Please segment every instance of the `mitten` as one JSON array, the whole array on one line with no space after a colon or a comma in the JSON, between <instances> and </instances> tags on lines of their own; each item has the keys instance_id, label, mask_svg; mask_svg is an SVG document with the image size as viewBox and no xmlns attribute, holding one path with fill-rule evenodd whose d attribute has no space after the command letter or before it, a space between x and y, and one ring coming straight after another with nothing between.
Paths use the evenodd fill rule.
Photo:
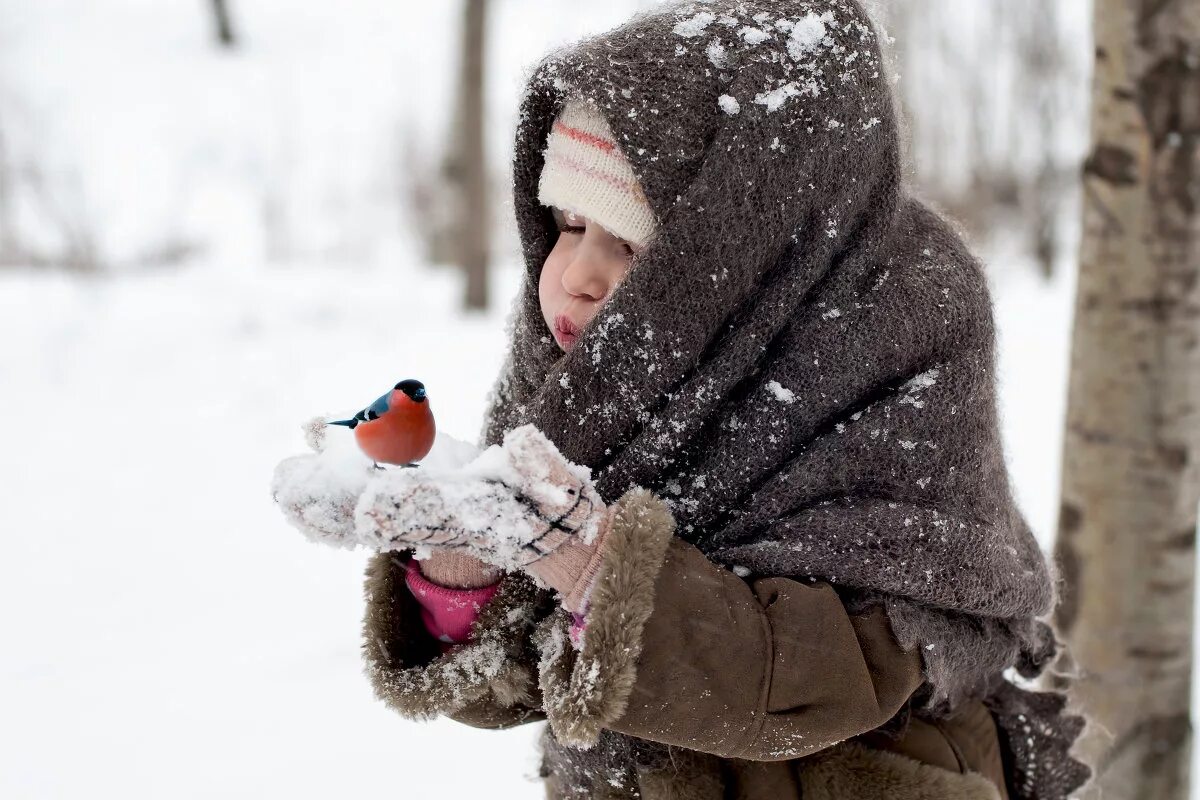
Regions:
<instances>
[{"instance_id":1,"label":"mitten","mask_svg":"<svg viewBox=\"0 0 1200 800\"><path fill-rule=\"evenodd\" d=\"M581 580L595 572L596 553L608 523L608 511L591 482L589 469L569 463L536 427L528 424L507 433L501 446L494 446L459 471L448 475L428 475L419 470L391 471L373 481L358 504L356 536L362 544L379 551L416 549L418 556L443 550L462 551L505 570L524 570L569 598L582 594Z\"/></svg>"},{"instance_id":2,"label":"mitten","mask_svg":"<svg viewBox=\"0 0 1200 800\"><path fill-rule=\"evenodd\" d=\"M341 458L325 452L324 421L318 417L306 424L307 442L314 452L287 458L279 463L274 472L271 489L273 497L287 519L309 539L333 546L351 548L358 544L355 535L355 507L361 495L376 471L370 463L360 458Z\"/></svg>"}]
</instances>

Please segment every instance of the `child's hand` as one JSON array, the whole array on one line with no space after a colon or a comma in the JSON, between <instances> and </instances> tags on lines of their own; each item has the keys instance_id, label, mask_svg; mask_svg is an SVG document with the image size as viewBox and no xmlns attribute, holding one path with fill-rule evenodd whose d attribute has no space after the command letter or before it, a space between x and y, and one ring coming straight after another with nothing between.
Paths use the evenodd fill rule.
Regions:
<instances>
[{"instance_id":1,"label":"child's hand","mask_svg":"<svg viewBox=\"0 0 1200 800\"><path fill-rule=\"evenodd\" d=\"M486 562L509 569L518 569L545 557L576 536L587 544L594 539L606 509L584 471L570 464L536 428L525 426L510 432L501 448L490 451L457 474L430 476L419 470L392 470L372 481L359 505L357 536L361 543L380 552L421 547L467 550Z\"/></svg>"},{"instance_id":2,"label":"child's hand","mask_svg":"<svg viewBox=\"0 0 1200 800\"><path fill-rule=\"evenodd\" d=\"M356 546L354 510L359 499L376 470L368 463L331 458L324 454L323 420L319 418L307 424L307 442L314 452L286 458L277 465L272 482L273 497L291 523L311 540L338 547L352 548Z\"/></svg>"},{"instance_id":3,"label":"child's hand","mask_svg":"<svg viewBox=\"0 0 1200 800\"><path fill-rule=\"evenodd\" d=\"M356 536L361 544L380 551L409 549L464 552L506 570L523 569L542 578L565 595L575 589L595 551L607 521L607 508L592 485L587 470L568 463L549 440L532 426L524 426L508 433L501 448L494 448L458 473L431 477L420 470L393 470L373 480L358 503ZM559 569L544 569L553 562Z\"/></svg>"},{"instance_id":4,"label":"child's hand","mask_svg":"<svg viewBox=\"0 0 1200 800\"><path fill-rule=\"evenodd\" d=\"M458 574L465 563L477 567L475 577L490 583L499 574L484 564L506 570L523 569L574 603L596 567L599 545L607 528L608 510L592 485L589 471L568 462L539 430L527 425L509 432L502 446L492 447L464 467L453 471L414 469L377 470L359 458L343 458L325 451L323 438L314 434L308 440L315 453L287 458L276 467L271 491L289 521L312 540L348 549L361 545L380 552L413 549L423 558L442 553L424 572L435 583L442 572Z\"/></svg>"}]
</instances>

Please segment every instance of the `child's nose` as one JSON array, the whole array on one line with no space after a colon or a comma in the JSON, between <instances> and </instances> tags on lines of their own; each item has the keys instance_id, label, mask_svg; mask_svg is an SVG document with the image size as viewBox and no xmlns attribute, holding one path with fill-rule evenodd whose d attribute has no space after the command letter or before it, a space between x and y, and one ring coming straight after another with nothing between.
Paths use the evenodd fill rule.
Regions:
<instances>
[{"instance_id":1,"label":"child's nose","mask_svg":"<svg viewBox=\"0 0 1200 800\"><path fill-rule=\"evenodd\" d=\"M588 248L580 248L562 274L562 286L570 295L587 297L596 301L604 299L610 289L607 271L594 251L587 252Z\"/></svg>"}]
</instances>

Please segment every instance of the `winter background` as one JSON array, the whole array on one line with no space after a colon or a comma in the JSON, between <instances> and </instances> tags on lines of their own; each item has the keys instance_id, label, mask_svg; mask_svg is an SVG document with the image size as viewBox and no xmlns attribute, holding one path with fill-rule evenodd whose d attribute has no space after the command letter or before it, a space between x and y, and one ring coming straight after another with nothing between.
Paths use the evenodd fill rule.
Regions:
<instances>
[{"instance_id":1,"label":"winter background","mask_svg":"<svg viewBox=\"0 0 1200 800\"><path fill-rule=\"evenodd\" d=\"M271 502L268 485L275 462L304 448L300 423L315 414L362 405L403 376L426 382L442 431L474 441L504 347L503 324L520 279L505 174L517 100L527 70L549 47L613 26L649 1L496 0L491 5L488 135L498 195L492 310L462 313L460 274L423 256L417 182L444 148L453 105L460 5L362 0L231 0L238 48L217 48L207 1L197 0L0 0L0 414L6 422L0 458L0 798L149 797L539 797L534 744L540 724L503 732L479 731L451 722L412 724L375 701L359 664L362 554L321 549L287 526ZM1089 0L897 0L881 12L897 40L896 71L913 133L914 181L971 225L972 242L989 263L999 325L1002 399L1007 451L1020 502L1047 548L1054 533L1078 215L1073 179L1086 145ZM1037 12L1036 34L993 26L1022 2ZM955 205L983 185L995 188L996 205ZM1055 81L1028 81L1030 69L1053 69Z\"/></svg>"}]
</instances>

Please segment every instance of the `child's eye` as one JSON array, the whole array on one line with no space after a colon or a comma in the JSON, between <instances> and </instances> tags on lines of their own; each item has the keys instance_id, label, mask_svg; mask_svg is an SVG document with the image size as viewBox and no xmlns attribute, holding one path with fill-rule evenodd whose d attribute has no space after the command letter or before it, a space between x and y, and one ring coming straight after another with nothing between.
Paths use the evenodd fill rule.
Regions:
<instances>
[{"instance_id":1,"label":"child's eye","mask_svg":"<svg viewBox=\"0 0 1200 800\"><path fill-rule=\"evenodd\" d=\"M559 230L561 233L578 234L583 234L586 229L582 226L571 226L564 223L559 225Z\"/></svg>"}]
</instances>

